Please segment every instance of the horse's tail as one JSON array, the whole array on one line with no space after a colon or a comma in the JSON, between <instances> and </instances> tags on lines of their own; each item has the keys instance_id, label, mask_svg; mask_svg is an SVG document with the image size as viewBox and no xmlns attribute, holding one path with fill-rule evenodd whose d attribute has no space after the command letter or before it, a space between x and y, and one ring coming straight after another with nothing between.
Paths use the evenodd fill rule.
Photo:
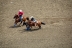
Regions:
<instances>
[{"instance_id":1,"label":"horse's tail","mask_svg":"<svg viewBox=\"0 0 72 48\"><path fill-rule=\"evenodd\" d=\"M41 24L45 25L44 21L43 23L42 21Z\"/></svg>"}]
</instances>

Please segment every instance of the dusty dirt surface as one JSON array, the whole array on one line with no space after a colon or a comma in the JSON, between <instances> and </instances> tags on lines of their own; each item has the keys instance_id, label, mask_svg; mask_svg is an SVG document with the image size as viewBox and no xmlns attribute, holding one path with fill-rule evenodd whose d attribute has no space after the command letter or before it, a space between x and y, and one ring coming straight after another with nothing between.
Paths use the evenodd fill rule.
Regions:
<instances>
[{"instance_id":1,"label":"dusty dirt surface","mask_svg":"<svg viewBox=\"0 0 72 48\"><path fill-rule=\"evenodd\" d=\"M72 0L0 0L0 48L72 48ZM12 28L13 24L14 26L14 21L13 17L17 12L18 14L18 10L21 9L25 12L25 16L29 16L27 17L33 16L38 20L40 20L46 23L46 25L42 25L42 28L38 30L26 31L25 29L27 28L24 26L19 27L15 28Z\"/></svg>"}]
</instances>

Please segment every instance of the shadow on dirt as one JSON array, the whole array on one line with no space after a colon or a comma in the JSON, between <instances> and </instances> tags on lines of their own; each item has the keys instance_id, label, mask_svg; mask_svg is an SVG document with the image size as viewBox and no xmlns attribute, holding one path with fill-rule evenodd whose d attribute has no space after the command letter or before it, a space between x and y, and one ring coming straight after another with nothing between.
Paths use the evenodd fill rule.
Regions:
<instances>
[{"instance_id":1,"label":"shadow on dirt","mask_svg":"<svg viewBox=\"0 0 72 48\"><path fill-rule=\"evenodd\" d=\"M22 26L11 26L8 28L17 28Z\"/></svg>"},{"instance_id":2,"label":"shadow on dirt","mask_svg":"<svg viewBox=\"0 0 72 48\"><path fill-rule=\"evenodd\" d=\"M24 29L26 31L35 31L40 29L38 28L36 29L32 29L28 30Z\"/></svg>"},{"instance_id":3,"label":"shadow on dirt","mask_svg":"<svg viewBox=\"0 0 72 48\"><path fill-rule=\"evenodd\" d=\"M23 31L20 33L27 32L31 32L41 30L38 28L36 29L27 30L25 29L19 31Z\"/></svg>"}]
</instances>

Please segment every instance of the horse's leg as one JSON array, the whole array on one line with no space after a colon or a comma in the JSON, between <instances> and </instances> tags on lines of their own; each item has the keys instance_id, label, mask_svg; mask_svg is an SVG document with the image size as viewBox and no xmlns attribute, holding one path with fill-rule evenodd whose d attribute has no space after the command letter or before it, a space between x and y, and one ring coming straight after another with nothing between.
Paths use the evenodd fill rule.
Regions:
<instances>
[{"instance_id":1,"label":"horse's leg","mask_svg":"<svg viewBox=\"0 0 72 48\"><path fill-rule=\"evenodd\" d=\"M23 20L22 16L20 19L20 23L19 26L22 24Z\"/></svg>"},{"instance_id":2,"label":"horse's leg","mask_svg":"<svg viewBox=\"0 0 72 48\"><path fill-rule=\"evenodd\" d=\"M17 26L17 22L15 20L14 26Z\"/></svg>"},{"instance_id":3,"label":"horse's leg","mask_svg":"<svg viewBox=\"0 0 72 48\"><path fill-rule=\"evenodd\" d=\"M32 28L32 25L29 26Z\"/></svg>"},{"instance_id":4,"label":"horse's leg","mask_svg":"<svg viewBox=\"0 0 72 48\"><path fill-rule=\"evenodd\" d=\"M35 21L35 27L37 27L37 23Z\"/></svg>"},{"instance_id":5,"label":"horse's leg","mask_svg":"<svg viewBox=\"0 0 72 48\"><path fill-rule=\"evenodd\" d=\"M40 24L38 25L39 29L41 29L41 25Z\"/></svg>"},{"instance_id":6,"label":"horse's leg","mask_svg":"<svg viewBox=\"0 0 72 48\"><path fill-rule=\"evenodd\" d=\"M41 29L41 26L39 26L39 29Z\"/></svg>"},{"instance_id":7,"label":"horse's leg","mask_svg":"<svg viewBox=\"0 0 72 48\"><path fill-rule=\"evenodd\" d=\"M23 25L26 25L25 21L24 20Z\"/></svg>"},{"instance_id":8,"label":"horse's leg","mask_svg":"<svg viewBox=\"0 0 72 48\"><path fill-rule=\"evenodd\" d=\"M22 23L22 20L19 25L19 27Z\"/></svg>"}]
</instances>

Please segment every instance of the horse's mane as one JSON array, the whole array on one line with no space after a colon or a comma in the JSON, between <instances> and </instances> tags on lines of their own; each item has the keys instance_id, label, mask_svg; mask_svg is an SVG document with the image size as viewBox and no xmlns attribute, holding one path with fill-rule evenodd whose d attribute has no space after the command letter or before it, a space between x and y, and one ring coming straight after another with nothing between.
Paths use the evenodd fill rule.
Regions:
<instances>
[{"instance_id":1,"label":"horse's mane","mask_svg":"<svg viewBox=\"0 0 72 48\"><path fill-rule=\"evenodd\" d=\"M19 18L19 17L16 13L14 17L15 18Z\"/></svg>"}]
</instances>

